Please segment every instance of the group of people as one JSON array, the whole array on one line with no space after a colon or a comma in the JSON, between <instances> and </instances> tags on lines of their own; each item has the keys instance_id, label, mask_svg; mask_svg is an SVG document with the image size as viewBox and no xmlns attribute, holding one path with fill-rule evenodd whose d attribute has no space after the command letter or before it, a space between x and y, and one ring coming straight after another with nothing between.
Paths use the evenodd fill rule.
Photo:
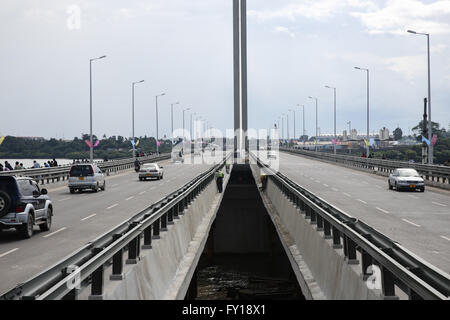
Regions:
<instances>
[{"instance_id":1,"label":"group of people","mask_svg":"<svg viewBox=\"0 0 450 320\"><path fill-rule=\"evenodd\" d=\"M20 161L16 161L14 167L7 161L3 162L5 163L4 165L0 163L0 171L5 171L22 170L26 169L23 164L18 162ZM50 167L56 167L59 165L54 157L53 160L50 160L44 163L43 167L47 168ZM30 168L41 168L41 165L35 160L33 160L33 166Z\"/></svg>"}]
</instances>

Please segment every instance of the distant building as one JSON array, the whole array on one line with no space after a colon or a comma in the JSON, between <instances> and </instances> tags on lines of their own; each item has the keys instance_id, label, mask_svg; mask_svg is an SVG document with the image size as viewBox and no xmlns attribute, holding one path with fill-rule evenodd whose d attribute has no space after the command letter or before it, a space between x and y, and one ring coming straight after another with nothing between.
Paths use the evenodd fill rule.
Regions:
<instances>
[{"instance_id":1,"label":"distant building","mask_svg":"<svg viewBox=\"0 0 450 320\"><path fill-rule=\"evenodd\" d=\"M348 135L347 130L344 130L343 133L343 139L344 141L348 140Z\"/></svg>"},{"instance_id":2,"label":"distant building","mask_svg":"<svg viewBox=\"0 0 450 320\"><path fill-rule=\"evenodd\" d=\"M379 136L380 140L389 140L390 136L389 135L389 129L388 129L385 127L383 127L380 131Z\"/></svg>"},{"instance_id":3,"label":"distant building","mask_svg":"<svg viewBox=\"0 0 450 320\"><path fill-rule=\"evenodd\" d=\"M358 138L357 131L356 129L352 129L350 133L350 135L349 139L352 140L357 140Z\"/></svg>"}]
</instances>

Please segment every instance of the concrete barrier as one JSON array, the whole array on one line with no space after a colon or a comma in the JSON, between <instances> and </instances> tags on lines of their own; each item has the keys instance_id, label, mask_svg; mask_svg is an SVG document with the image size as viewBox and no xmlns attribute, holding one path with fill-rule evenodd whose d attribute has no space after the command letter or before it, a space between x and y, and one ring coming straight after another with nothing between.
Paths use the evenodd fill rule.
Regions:
<instances>
[{"instance_id":1,"label":"concrete barrier","mask_svg":"<svg viewBox=\"0 0 450 320\"><path fill-rule=\"evenodd\" d=\"M161 232L160 239L152 240L152 249L141 251L141 260L135 265L125 265L124 274L123 280L106 283L104 299L133 300L167 300L184 299L198 262L205 246L211 226L215 218L224 194L218 192L215 181L207 186L203 192L199 195L178 219L174 221L174 225L167 225L171 232ZM224 190L229 180L229 175L225 175L224 184Z\"/></svg>"},{"instance_id":2,"label":"concrete barrier","mask_svg":"<svg viewBox=\"0 0 450 320\"><path fill-rule=\"evenodd\" d=\"M308 299L355 300L375 300L382 299L380 290L370 289L362 278L359 266L349 264L345 257L342 249L334 249L331 240L324 239L323 232L316 230L316 226L311 223L278 188L269 178L265 190L261 194L264 202L285 248L298 279L304 295ZM252 166L256 179L260 175L259 170Z\"/></svg>"}]
</instances>

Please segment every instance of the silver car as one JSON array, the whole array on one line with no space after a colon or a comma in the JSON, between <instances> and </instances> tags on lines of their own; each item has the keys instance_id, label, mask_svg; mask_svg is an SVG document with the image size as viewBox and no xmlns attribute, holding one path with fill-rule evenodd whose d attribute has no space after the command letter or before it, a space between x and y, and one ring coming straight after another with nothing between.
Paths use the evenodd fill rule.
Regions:
<instances>
[{"instance_id":1,"label":"silver car","mask_svg":"<svg viewBox=\"0 0 450 320\"><path fill-rule=\"evenodd\" d=\"M425 184L423 179L415 169L405 168L400 168L394 170L392 174L390 174L388 181L388 185L391 190L394 188L398 191L402 189L414 190L418 189L423 193L425 189Z\"/></svg>"},{"instance_id":2,"label":"silver car","mask_svg":"<svg viewBox=\"0 0 450 320\"><path fill-rule=\"evenodd\" d=\"M163 167L155 163L147 163L149 164L145 164L140 168L139 173L139 180L141 181L149 179L155 178L158 180L163 179Z\"/></svg>"},{"instance_id":3,"label":"silver car","mask_svg":"<svg viewBox=\"0 0 450 320\"><path fill-rule=\"evenodd\" d=\"M100 189L104 191L106 187L106 183L104 175L100 168L95 164L76 164L71 167L69 174L69 181L68 186L71 193L75 193L76 190L81 191L85 189L92 189L95 193Z\"/></svg>"}]
</instances>

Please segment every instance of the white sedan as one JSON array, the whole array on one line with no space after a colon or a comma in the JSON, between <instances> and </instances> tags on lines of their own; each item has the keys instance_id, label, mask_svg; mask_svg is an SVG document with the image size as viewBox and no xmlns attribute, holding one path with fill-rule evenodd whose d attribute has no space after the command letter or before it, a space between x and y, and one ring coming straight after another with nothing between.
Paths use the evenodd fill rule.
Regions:
<instances>
[{"instance_id":1,"label":"white sedan","mask_svg":"<svg viewBox=\"0 0 450 320\"><path fill-rule=\"evenodd\" d=\"M141 181L153 178L155 178L158 180L163 179L163 167L155 163L148 163L150 164L145 164L140 168L139 173L139 180Z\"/></svg>"},{"instance_id":2,"label":"white sedan","mask_svg":"<svg viewBox=\"0 0 450 320\"><path fill-rule=\"evenodd\" d=\"M418 189L423 193L425 189L425 184L423 179L415 169L405 168L400 168L394 170L392 174L389 177L388 182L389 190L395 188L398 192L402 189L414 190Z\"/></svg>"}]
</instances>

